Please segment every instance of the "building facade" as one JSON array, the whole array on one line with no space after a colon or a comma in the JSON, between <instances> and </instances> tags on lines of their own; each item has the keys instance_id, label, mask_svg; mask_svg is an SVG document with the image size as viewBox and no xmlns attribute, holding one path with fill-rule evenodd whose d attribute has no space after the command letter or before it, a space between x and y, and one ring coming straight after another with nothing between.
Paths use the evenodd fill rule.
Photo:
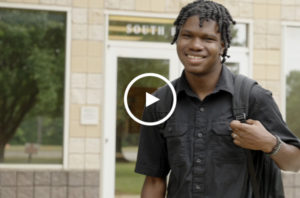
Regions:
<instances>
[{"instance_id":1,"label":"building facade","mask_svg":"<svg viewBox=\"0 0 300 198\"><path fill-rule=\"evenodd\" d=\"M163 74L173 80L180 75L182 68L176 54L175 46L169 44L174 32L172 24L181 7L192 0L0 0L0 13L9 10L58 13L63 13L65 46L64 61L64 75L63 118L61 150L61 162L48 164L10 163L0 164L0 198L110 198L115 196L115 171L118 167L115 162L118 151L118 135L116 131L126 126L124 133L128 138L125 143L130 145L131 138L136 137L136 126L130 121L123 121L122 112L118 112L120 94L124 89L118 87L121 83L126 84L127 80L122 81L123 70L127 70L131 64L138 74L152 71ZM300 41L298 33L300 28L300 0L216 0L226 6L238 23L235 33L233 45L229 51L228 66L234 70L254 78L263 86L271 91L284 116L286 116L287 96L286 90L287 86L286 80L290 71L299 71L300 67L294 64L299 60L296 54ZM283 172L286 198L295 198L300 196L300 174ZM136 150L132 151L128 148L127 156L134 155ZM158 65L147 71L147 65ZM146 64L140 68L134 66ZM145 86L147 90L154 88Z\"/></svg>"}]
</instances>

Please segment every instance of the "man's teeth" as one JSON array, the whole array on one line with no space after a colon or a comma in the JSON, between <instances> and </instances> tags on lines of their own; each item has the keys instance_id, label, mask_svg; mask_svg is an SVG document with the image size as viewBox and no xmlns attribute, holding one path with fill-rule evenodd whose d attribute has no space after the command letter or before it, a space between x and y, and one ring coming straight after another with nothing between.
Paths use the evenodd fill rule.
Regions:
<instances>
[{"instance_id":1,"label":"man's teeth","mask_svg":"<svg viewBox=\"0 0 300 198\"><path fill-rule=\"evenodd\" d=\"M204 57L196 56L188 55L188 58L197 59L202 59Z\"/></svg>"}]
</instances>

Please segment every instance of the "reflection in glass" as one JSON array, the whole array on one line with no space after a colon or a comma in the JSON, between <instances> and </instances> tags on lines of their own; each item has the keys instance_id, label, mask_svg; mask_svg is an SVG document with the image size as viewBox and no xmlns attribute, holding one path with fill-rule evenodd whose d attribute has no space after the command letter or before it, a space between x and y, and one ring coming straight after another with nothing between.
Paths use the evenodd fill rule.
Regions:
<instances>
[{"instance_id":1,"label":"reflection in glass","mask_svg":"<svg viewBox=\"0 0 300 198\"><path fill-rule=\"evenodd\" d=\"M236 25L232 26L231 33L232 31L232 38L231 45L237 47L248 47L248 25L244 23L237 23Z\"/></svg>"},{"instance_id":2,"label":"reflection in glass","mask_svg":"<svg viewBox=\"0 0 300 198\"><path fill-rule=\"evenodd\" d=\"M235 74L239 74L240 66L241 65L237 62L226 62L226 64L225 64L231 71L232 72Z\"/></svg>"},{"instance_id":3,"label":"reflection in glass","mask_svg":"<svg viewBox=\"0 0 300 198\"><path fill-rule=\"evenodd\" d=\"M160 74L167 78L169 75L169 60L155 59L124 58L118 57L118 76L117 99L117 111L116 130L117 128L116 137L116 194L139 194L145 177L134 173L134 169L137 151L139 136L140 124L137 123L130 118L125 110L123 102L123 98L126 87L132 79L141 74L150 72ZM145 92L152 93L159 87L165 85L165 82L159 79L151 77L147 77L137 81L131 88L128 95L128 104L131 111L136 117L141 118L145 105Z\"/></svg>"},{"instance_id":4,"label":"reflection in glass","mask_svg":"<svg viewBox=\"0 0 300 198\"><path fill-rule=\"evenodd\" d=\"M293 70L287 75L286 82L286 117L287 123L290 129L299 137L300 137L300 126L299 122L300 112L300 91L299 93L300 87L300 70Z\"/></svg>"},{"instance_id":5,"label":"reflection in glass","mask_svg":"<svg viewBox=\"0 0 300 198\"><path fill-rule=\"evenodd\" d=\"M0 163L23 163L55 164L62 163L63 123L64 95L65 49L66 17L66 13L54 12L25 10L0 8L0 49L1 47L0 59Z\"/></svg>"},{"instance_id":6,"label":"reflection in glass","mask_svg":"<svg viewBox=\"0 0 300 198\"><path fill-rule=\"evenodd\" d=\"M299 93L300 87L300 69L299 65L300 59L299 55L300 47L300 37L299 39L300 31L300 27L287 27L285 41L285 56L286 66L285 70L286 80L286 120L289 127L300 139L300 124L299 120L300 114L300 91Z\"/></svg>"}]
</instances>

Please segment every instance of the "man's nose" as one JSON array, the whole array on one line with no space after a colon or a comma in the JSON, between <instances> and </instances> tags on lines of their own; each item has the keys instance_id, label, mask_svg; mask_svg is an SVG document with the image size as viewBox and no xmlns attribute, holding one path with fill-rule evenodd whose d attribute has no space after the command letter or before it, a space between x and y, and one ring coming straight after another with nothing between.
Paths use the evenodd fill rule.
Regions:
<instances>
[{"instance_id":1,"label":"man's nose","mask_svg":"<svg viewBox=\"0 0 300 198\"><path fill-rule=\"evenodd\" d=\"M190 49L195 51L199 51L203 50L204 46L203 40L200 38L194 38L191 43L190 45Z\"/></svg>"}]
</instances>

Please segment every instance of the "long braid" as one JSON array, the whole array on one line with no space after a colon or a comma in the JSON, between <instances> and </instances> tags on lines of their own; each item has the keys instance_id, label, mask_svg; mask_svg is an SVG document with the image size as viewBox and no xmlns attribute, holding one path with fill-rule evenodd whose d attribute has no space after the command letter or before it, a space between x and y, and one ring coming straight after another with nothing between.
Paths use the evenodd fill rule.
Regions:
<instances>
[{"instance_id":1,"label":"long braid","mask_svg":"<svg viewBox=\"0 0 300 198\"><path fill-rule=\"evenodd\" d=\"M176 30L174 37L171 43L172 44L176 43L181 28L188 18L192 16L197 15L199 18L200 23L199 26L202 27L204 20L215 20L218 25L218 30L221 34L221 39L224 43L224 50L222 56L222 62L223 64L226 60L228 48L230 47L231 41L231 31L230 26L236 24L229 12L224 6L218 3L208 0L197 0L188 4L182 8L177 18L174 23Z\"/></svg>"}]
</instances>

